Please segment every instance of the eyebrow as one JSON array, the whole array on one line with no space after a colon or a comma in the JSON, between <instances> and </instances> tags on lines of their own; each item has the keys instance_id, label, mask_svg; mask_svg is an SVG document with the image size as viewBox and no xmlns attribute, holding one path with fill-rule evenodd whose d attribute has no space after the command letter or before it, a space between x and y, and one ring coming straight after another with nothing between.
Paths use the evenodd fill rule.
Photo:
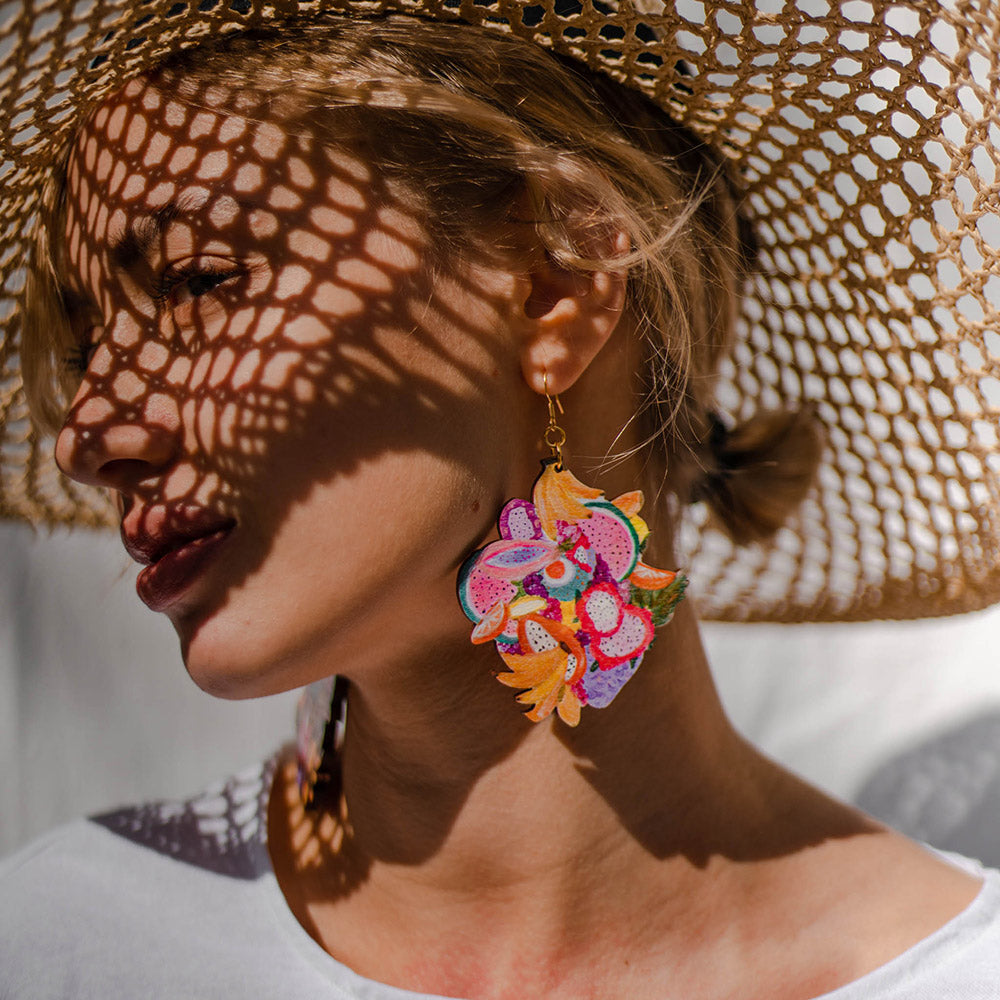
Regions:
<instances>
[{"instance_id":1,"label":"eyebrow","mask_svg":"<svg viewBox=\"0 0 1000 1000\"><path fill-rule=\"evenodd\" d=\"M126 222L121 232L108 236L108 255L111 266L116 270L132 272L148 261L149 256L159 240L164 236L173 222L180 217L191 216L203 209L211 199L182 194L178 201L171 200L158 209L133 217ZM66 278L60 275L57 279L57 286L67 309L88 307L94 303L88 292L79 293ZM254 202L234 197L235 203L242 209L249 212L258 210L260 206Z\"/></svg>"}]
</instances>

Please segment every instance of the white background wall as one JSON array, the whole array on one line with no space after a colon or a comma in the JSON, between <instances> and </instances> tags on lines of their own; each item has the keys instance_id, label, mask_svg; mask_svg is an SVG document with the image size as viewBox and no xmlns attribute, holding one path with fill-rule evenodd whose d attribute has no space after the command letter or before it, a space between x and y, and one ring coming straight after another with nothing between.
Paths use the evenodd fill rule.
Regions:
<instances>
[{"instance_id":1,"label":"white background wall","mask_svg":"<svg viewBox=\"0 0 1000 1000\"><path fill-rule=\"evenodd\" d=\"M185 674L171 625L143 606L134 592L135 565L124 552L116 534L78 531L34 535L24 526L0 523L0 854L47 828L79 815L135 801L185 795L264 756L293 735L294 695L246 702L223 702L202 693Z\"/></svg>"},{"instance_id":2,"label":"white background wall","mask_svg":"<svg viewBox=\"0 0 1000 1000\"><path fill-rule=\"evenodd\" d=\"M78 815L146 799L187 795L268 753L293 735L294 694L250 702L221 702L200 692L184 673L170 623L141 606L133 590L135 570L113 533L33 534L23 526L0 524L0 853L5 853L44 829ZM874 771L899 753L928 742L976 718L1000 716L1000 610L962 619L908 624L849 626L711 626L705 634L725 703L740 728L775 757L842 797L853 797ZM930 779L951 786L953 774L938 756L913 781L922 803L939 790L925 787ZM959 763L981 775L1000 762L1000 741Z\"/></svg>"}]
</instances>

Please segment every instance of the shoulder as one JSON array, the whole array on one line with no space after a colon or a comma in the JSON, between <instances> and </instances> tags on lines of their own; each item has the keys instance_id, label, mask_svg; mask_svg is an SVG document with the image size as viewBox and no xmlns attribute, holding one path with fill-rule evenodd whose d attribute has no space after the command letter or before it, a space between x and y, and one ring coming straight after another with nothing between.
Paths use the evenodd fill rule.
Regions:
<instances>
[{"instance_id":1,"label":"shoulder","mask_svg":"<svg viewBox=\"0 0 1000 1000\"><path fill-rule=\"evenodd\" d=\"M968 907L934 933L883 967L844 988L827 995L820 1000L940 1000L953 997L962 1000L1000 1000L1000 871L983 867L979 862L955 854L934 851L958 868L983 880L980 891Z\"/></svg>"},{"instance_id":2,"label":"shoulder","mask_svg":"<svg viewBox=\"0 0 1000 1000\"><path fill-rule=\"evenodd\" d=\"M956 866L982 878L983 884L978 896L965 911L944 927L928 943L936 952L944 977L941 982L942 990L949 978L968 985L962 997L1000 998L1000 871L984 867L973 860L949 853L944 856Z\"/></svg>"},{"instance_id":3,"label":"shoulder","mask_svg":"<svg viewBox=\"0 0 1000 1000\"><path fill-rule=\"evenodd\" d=\"M249 961L273 935L271 909L262 889L270 870L264 822L273 763L257 766L186 801L154 803L121 809L56 829L0 863L0 997L205 996L205 969ZM188 988L181 984L197 968L199 979Z\"/></svg>"}]
</instances>

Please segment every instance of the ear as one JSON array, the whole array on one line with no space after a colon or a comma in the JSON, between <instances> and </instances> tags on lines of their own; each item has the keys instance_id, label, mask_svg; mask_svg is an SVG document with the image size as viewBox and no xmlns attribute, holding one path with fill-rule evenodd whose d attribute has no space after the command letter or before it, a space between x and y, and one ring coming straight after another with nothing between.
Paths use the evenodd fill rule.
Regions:
<instances>
[{"instance_id":1,"label":"ear","mask_svg":"<svg viewBox=\"0 0 1000 1000\"><path fill-rule=\"evenodd\" d=\"M521 368L529 387L540 393L547 387L549 394L559 394L570 388L587 368L610 338L621 318L624 309L627 280L625 269L590 273L568 270L555 263L547 253L539 252L527 276L523 313L526 334L521 349ZM630 247L627 234L616 232L600 250L606 258L625 255Z\"/></svg>"}]
</instances>

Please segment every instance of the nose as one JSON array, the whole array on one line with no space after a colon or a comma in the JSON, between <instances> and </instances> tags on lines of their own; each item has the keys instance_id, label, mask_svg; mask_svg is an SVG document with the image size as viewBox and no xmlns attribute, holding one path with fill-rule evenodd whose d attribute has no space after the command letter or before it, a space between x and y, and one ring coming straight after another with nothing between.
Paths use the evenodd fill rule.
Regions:
<instances>
[{"instance_id":1,"label":"nose","mask_svg":"<svg viewBox=\"0 0 1000 1000\"><path fill-rule=\"evenodd\" d=\"M69 477L83 484L114 489L125 493L140 483L162 474L177 457L181 442L179 411L175 401L162 393L151 393L138 374L118 372L113 378L85 378L56 440L55 459L58 466Z\"/></svg>"}]
</instances>

